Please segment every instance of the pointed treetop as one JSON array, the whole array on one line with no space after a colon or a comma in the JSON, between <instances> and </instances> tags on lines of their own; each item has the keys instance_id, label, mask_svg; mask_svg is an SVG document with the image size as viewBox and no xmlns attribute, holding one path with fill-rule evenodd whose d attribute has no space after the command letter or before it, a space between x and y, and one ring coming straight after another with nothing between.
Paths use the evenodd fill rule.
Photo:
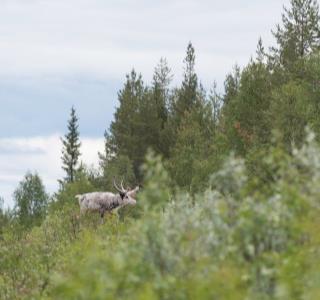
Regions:
<instances>
[{"instance_id":1,"label":"pointed treetop","mask_svg":"<svg viewBox=\"0 0 320 300\"><path fill-rule=\"evenodd\" d=\"M62 157L61 157L63 165L62 166L63 170L67 173L66 180L68 182L73 182L74 180L76 169L80 155L81 155L80 150L81 143L79 139L78 121L78 117L77 117L75 108L72 105L70 116L68 123L68 131L62 139L63 148L62 151Z\"/></svg>"},{"instance_id":2,"label":"pointed treetop","mask_svg":"<svg viewBox=\"0 0 320 300\"><path fill-rule=\"evenodd\" d=\"M192 85L196 84L197 86L197 80L198 82L197 76L195 72L195 50L191 42L189 42L187 48L186 56L184 60L184 65L185 63L184 70L184 83L189 86Z\"/></svg>"}]
</instances>

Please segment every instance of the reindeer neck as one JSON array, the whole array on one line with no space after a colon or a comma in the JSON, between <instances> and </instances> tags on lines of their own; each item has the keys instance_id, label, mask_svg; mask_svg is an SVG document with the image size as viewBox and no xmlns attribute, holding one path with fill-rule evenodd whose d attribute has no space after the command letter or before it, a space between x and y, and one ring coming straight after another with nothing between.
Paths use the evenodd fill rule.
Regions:
<instances>
[{"instance_id":1,"label":"reindeer neck","mask_svg":"<svg viewBox=\"0 0 320 300\"><path fill-rule=\"evenodd\" d=\"M120 195L118 194L116 194L113 201L115 205L120 206L124 203L124 202Z\"/></svg>"}]
</instances>

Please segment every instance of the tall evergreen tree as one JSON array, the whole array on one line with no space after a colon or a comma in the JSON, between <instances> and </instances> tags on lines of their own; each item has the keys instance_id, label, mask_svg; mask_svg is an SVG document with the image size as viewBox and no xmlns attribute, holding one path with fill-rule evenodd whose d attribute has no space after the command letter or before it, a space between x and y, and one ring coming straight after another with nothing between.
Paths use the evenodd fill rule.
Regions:
<instances>
[{"instance_id":1,"label":"tall evergreen tree","mask_svg":"<svg viewBox=\"0 0 320 300\"><path fill-rule=\"evenodd\" d=\"M37 173L33 174L28 172L23 179L19 184L18 188L14 192L14 196L15 206L14 210L21 224L28 227L39 224L45 215L49 197L45 190L44 186L41 179Z\"/></svg>"},{"instance_id":2,"label":"tall evergreen tree","mask_svg":"<svg viewBox=\"0 0 320 300\"><path fill-rule=\"evenodd\" d=\"M181 88L178 90L176 99L173 104L173 108L176 120L179 125L183 118L185 113L192 110L196 106L197 102L198 84L198 79L197 75L195 71L195 49L190 41L187 48L186 56L184 60L184 65L185 63L184 70L183 79Z\"/></svg>"},{"instance_id":3,"label":"tall evergreen tree","mask_svg":"<svg viewBox=\"0 0 320 300\"><path fill-rule=\"evenodd\" d=\"M165 59L161 59L159 65L156 67L151 88L145 87L141 75L137 75L134 70L128 75L123 89L119 92L118 97L120 104L115 113L115 118L110 127L110 131L106 138L106 148L105 154L101 156L103 165L108 166L108 160L114 162L117 158L121 159L127 164L129 170L131 163L136 178L140 179L140 167L143 162L148 148L152 148L157 153L163 154L165 157L168 152L168 144L166 141L166 129L165 125L168 117L168 108L169 86L171 79L170 70ZM102 169L106 170L106 166Z\"/></svg>"},{"instance_id":4,"label":"tall evergreen tree","mask_svg":"<svg viewBox=\"0 0 320 300\"><path fill-rule=\"evenodd\" d=\"M320 48L320 23L319 6L316 0L291 0L290 4L290 8L284 8L284 12L282 15L282 26L278 25L276 29L273 33L277 41L278 48L271 48L273 55L273 59L277 62L286 67L290 66L290 64L300 58L304 57L314 50Z\"/></svg>"},{"instance_id":5,"label":"tall evergreen tree","mask_svg":"<svg viewBox=\"0 0 320 300\"><path fill-rule=\"evenodd\" d=\"M81 155L80 150L81 143L79 139L78 120L74 106L71 110L70 118L68 122L68 132L61 140L63 144L62 155L61 159L63 164L62 167L66 174L65 178L66 182L73 182L75 178L75 174L80 155Z\"/></svg>"},{"instance_id":6,"label":"tall evergreen tree","mask_svg":"<svg viewBox=\"0 0 320 300\"><path fill-rule=\"evenodd\" d=\"M139 174L140 166L143 160L146 144L141 140L144 138L143 133L141 128L144 124L141 118L142 105L146 102L146 97L148 97L148 92L144 85L141 75L139 75L133 70L126 77L126 81L122 90L119 91L118 98L120 105L117 109L114 116L114 120L111 124L109 133L106 139L106 148L111 155L112 155L111 160L121 155L128 158L133 165L133 170L137 177ZM144 117L148 117L146 114Z\"/></svg>"},{"instance_id":7,"label":"tall evergreen tree","mask_svg":"<svg viewBox=\"0 0 320 300\"><path fill-rule=\"evenodd\" d=\"M200 181L206 182L207 176L209 174L208 169L212 169L211 164L207 163L205 168L202 164L213 152L213 148L217 122L220 106L218 95L213 93L207 100L206 92L201 84L199 84L197 75L195 72L195 52L191 43L189 43L185 60L185 69L184 76L181 88L176 93L176 100L173 104L173 123L175 130L174 138L175 142L171 149L170 153L169 170L174 181L181 187L188 189L191 185L193 190L195 190ZM198 167L202 168L203 172L199 172Z\"/></svg>"}]
</instances>

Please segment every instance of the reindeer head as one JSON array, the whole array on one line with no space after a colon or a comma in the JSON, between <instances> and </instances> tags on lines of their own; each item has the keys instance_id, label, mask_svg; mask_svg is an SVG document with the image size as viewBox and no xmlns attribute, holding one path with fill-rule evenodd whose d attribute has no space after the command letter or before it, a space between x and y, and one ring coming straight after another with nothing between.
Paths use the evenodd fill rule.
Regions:
<instances>
[{"instance_id":1,"label":"reindeer head","mask_svg":"<svg viewBox=\"0 0 320 300\"><path fill-rule=\"evenodd\" d=\"M136 196L136 194L139 189L139 187L137 187L134 189L133 190L129 189L124 189L123 185L123 181L121 181L121 188L119 188L116 184L114 179L113 184L114 186L117 191L118 191L121 198L123 202L123 205L135 205L136 203L136 199L134 199Z\"/></svg>"}]
</instances>

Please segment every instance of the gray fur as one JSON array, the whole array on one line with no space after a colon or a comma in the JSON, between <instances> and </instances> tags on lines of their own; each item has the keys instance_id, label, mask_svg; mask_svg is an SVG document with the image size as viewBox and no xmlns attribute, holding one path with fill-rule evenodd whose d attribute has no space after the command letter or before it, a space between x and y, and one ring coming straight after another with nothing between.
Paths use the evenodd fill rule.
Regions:
<instances>
[{"instance_id":1,"label":"gray fur","mask_svg":"<svg viewBox=\"0 0 320 300\"><path fill-rule=\"evenodd\" d=\"M93 192L75 196L78 200L80 208L80 212L83 213L87 211L94 211L99 212L102 219L105 213L106 212L110 212L115 209L121 207L128 205L135 205L136 201L134 198L138 189L139 188L135 188L134 190L123 193L116 194L109 192Z\"/></svg>"}]
</instances>

